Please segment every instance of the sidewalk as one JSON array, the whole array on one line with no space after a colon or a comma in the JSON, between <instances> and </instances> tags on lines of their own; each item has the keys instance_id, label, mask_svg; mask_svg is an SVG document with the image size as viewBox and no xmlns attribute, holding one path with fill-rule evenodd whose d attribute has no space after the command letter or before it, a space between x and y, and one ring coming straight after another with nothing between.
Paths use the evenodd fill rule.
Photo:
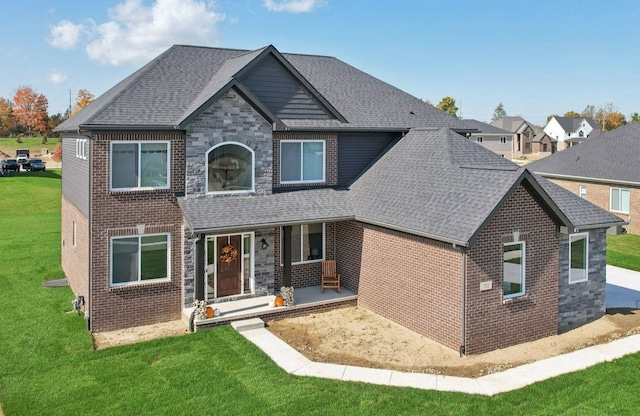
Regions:
<instances>
[{"instance_id":1,"label":"sidewalk","mask_svg":"<svg viewBox=\"0 0 640 416\"><path fill-rule=\"evenodd\" d=\"M597 364L614 360L629 354L640 352L640 335L635 335L604 344L594 346L509 369L505 371L477 378L470 378L414 373L406 373L398 371L313 362L266 329L260 319L236 322L231 325L242 335L266 353L277 365L290 374L392 386L485 395L490 396L522 388L528 385L564 374L582 370ZM640 273L607 265L607 308L622 307L636 308L636 302L640 303Z\"/></svg>"}]
</instances>

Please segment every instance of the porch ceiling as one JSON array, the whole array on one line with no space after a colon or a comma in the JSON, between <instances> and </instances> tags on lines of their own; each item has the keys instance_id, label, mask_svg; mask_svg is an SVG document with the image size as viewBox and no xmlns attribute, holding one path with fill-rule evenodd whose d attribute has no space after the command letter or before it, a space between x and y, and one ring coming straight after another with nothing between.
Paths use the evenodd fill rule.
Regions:
<instances>
[{"instance_id":1,"label":"porch ceiling","mask_svg":"<svg viewBox=\"0 0 640 416\"><path fill-rule=\"evenodd\" d=\"M354 211L351 198L347 191L338 191L331 189L315 189L268 195L257 195L242 197L188 197L178 198L178 203L182 210L184 215L193 231L198 232L221 231L278 226L290 224L316 222L329 222L354 219Z\"/></svg>"}]
</instances>

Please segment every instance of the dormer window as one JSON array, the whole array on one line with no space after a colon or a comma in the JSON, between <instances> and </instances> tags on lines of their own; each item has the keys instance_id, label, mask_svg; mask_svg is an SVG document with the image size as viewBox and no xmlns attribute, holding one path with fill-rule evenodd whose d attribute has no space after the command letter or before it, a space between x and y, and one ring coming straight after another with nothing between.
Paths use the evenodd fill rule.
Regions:
<instances>
[{"instance_id":1,"label":"dormer window","mask_svg":"<svg viewBox=\"0 0 640 416\"><path fill-rule=\"evenodd\" d=\"M225 193L250 192L254 191L254 174L255 156L253 150L243 144L234 142L225 142L210 149L207 153L207 193Z\"/></svg>"}]
</instances>

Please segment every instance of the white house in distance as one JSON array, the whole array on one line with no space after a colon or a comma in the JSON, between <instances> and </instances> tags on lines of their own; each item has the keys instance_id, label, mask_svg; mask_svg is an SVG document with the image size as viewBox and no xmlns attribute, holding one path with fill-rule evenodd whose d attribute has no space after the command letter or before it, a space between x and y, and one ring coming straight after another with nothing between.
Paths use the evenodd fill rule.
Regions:
<instances>
[{"instance_id":1,"label":"white house in distance","mask_svg":"<svg viewBox=\"0 0 640 416\"><path fill-rule=\"evenodd\" d=\"M574 117L558 117L554 116L549 121L543 130L551 138L557 140L557 150L563 150L581 142L587 138L594 129L599 130L597 124L592 118Z\"/></svg>"}]
</instances>

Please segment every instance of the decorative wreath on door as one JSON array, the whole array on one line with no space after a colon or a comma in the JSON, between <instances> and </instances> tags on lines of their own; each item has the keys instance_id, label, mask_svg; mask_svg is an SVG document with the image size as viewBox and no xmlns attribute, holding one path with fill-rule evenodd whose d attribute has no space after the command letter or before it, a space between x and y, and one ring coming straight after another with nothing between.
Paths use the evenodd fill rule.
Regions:
<instances>
[{"instance_id":1,"label":"decorative wreath on door","mask_svg":"<svg viewBox=\"0 0 640 416\"><path fill-rule=\"evenodd\" d=\"M238 251L233 245L229 244L228 244L221 249L222 254L220 257L220 261L224 262L228 264L235 260L236 259L238 255Z\"/></svg>"}]
</instances>

